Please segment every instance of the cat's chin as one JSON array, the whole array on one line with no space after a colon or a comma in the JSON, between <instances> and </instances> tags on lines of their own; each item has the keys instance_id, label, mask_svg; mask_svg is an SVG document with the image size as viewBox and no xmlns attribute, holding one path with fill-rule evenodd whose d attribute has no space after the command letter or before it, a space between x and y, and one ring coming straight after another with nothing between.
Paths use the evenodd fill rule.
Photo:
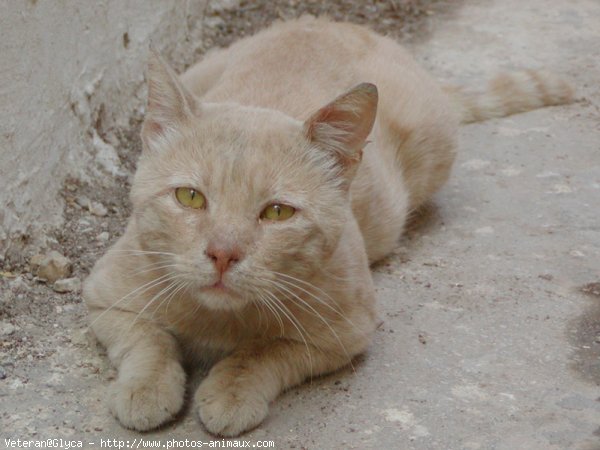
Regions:
<instances>
[{"instance_id":1,"label":"cat's chin","mask_svg":"<svg viewBox=\"0 0 600 450\"><path fill-rule=\"evenodd\" d=\"M229 310L237 310L242 308L248 304L248 300L243 297L231 289L220 283L214 283L216 284L201 288L197 295L197 301L207 308L214 310L226 311Z\"/></svg>"}]
</instances>

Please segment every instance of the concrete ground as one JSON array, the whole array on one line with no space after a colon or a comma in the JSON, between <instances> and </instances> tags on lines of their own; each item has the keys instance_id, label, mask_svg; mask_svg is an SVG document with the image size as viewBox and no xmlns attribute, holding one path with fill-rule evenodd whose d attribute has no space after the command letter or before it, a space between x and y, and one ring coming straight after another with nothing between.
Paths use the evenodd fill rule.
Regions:
<instances>
[{"instance_id":1,"label":"concrete ground","mask_svg":"<svg viewBox=\"0 0 600 450\"><path fill-rule=\"evenodd\" d=\"M369 352L350 369L289 391L276 401L266 422L242 439L275 441L276 448L525 449L600 449L600 2L593 0L552 1L544 0L466 0L461 7L431 20L431 34L413 46L418 58L442 80L477 84L500 69L543 68L566 75L576 87L581 101L571 105L549 108L462 128L461 146L453 177L436 199L435 205L412 228L393 256L374 269L381 314L384 321ZM6 438L66 438L99 444L99 439L211 439L188 410L179 421L159 431L141 435L121 428L109 414L104 403L106 385L114 372L80 329L26 380L7 378L0 386L0 448Z\"/></svg>"}]
</instances>

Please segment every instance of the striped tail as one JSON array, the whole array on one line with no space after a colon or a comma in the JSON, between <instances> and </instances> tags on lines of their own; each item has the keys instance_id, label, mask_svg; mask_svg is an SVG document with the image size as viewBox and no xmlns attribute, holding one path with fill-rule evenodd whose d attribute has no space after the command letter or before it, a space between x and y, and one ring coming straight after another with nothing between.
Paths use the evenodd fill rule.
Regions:
<instances>
[{"instance_id":1,"label":"striped tail","mask_svg":"<svg viewBox=\"0 0 600 450\"><path fill-rule=\"evenodd\" d=\"M574 89L563 79L555 75L540 71L529 70L525 71L502 74L492 79L485 92L471 92L456 86L448 86L444 87L445 92L453 98L461 113L461 123L471 123L528 111L546 106L559 105L569 103L574 100Z\"/></svg>"}]
</instances>

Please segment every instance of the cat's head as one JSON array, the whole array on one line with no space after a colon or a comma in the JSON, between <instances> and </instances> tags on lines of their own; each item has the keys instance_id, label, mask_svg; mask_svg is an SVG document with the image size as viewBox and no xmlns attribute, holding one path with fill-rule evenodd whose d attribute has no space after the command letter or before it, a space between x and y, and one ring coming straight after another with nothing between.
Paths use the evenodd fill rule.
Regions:
<instances>
[{"instance_id":1,"label":"cat's head","mask_svg":"<svg viewBox=\"0 0 600 450\"><path fill-rule=\"evenodd\" d=\"M373 125L377 102L377 89L371 84L359 85L318 110L303 123L277 111L228 103L204 103L193 96L157 54L152 54L149 68L148 107L142 131L143 148L132 189L135 228L142 250L155 253L156 267L161 266L205 306L214 309L238 309L253 301L283 295L294 284L302 286L300 281L321 269L334 252L350 214L349 186L360 162L363 148Z\"/></svg>"}]
</instances>

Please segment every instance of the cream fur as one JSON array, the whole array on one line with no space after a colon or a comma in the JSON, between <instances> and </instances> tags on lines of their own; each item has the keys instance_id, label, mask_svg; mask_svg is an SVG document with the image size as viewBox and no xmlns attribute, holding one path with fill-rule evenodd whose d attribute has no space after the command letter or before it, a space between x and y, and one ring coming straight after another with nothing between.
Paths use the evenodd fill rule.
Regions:
<instances>
[{"instance_id":1,"label":"cream fur","mask_svg":"<svg viewBox=\"0 0 600 450\"><path fill-rule=\"evenodd\" d=\"M208 432L232 437L258 425L268 413L268 404L284 390L314 376L337 370L367 348L376 325L375 294L368 265L391 252L402 232L408 214L424 202L447 180L454 157L457 126L471 111L469 103L481 111L485 102L466 102L456 90L450 98L398 44L363 27L308 18L276 25L227 49L212 52L178 79L156 53L149 64L148 110L142 133L144 145L131 194L134 211L124 235L99 261L85 284L84 294L95 334L120 372L109 393L110 409L126 428L149 430L173 418L183 405L185 388L184 364L194 365L202 359L215 363L195 394L195 407ZM211 245L236 254L222 280L229 290L210 288L220 278L206 250ZM205 194L207 206L205 210L188 210L177 203L173 193L176 187L191 187ZM298 212L284 223L259 220L260 210L273 201L293 205ZM513 112L509 106L494 111Z\"/></svg>"}]
</instances>

